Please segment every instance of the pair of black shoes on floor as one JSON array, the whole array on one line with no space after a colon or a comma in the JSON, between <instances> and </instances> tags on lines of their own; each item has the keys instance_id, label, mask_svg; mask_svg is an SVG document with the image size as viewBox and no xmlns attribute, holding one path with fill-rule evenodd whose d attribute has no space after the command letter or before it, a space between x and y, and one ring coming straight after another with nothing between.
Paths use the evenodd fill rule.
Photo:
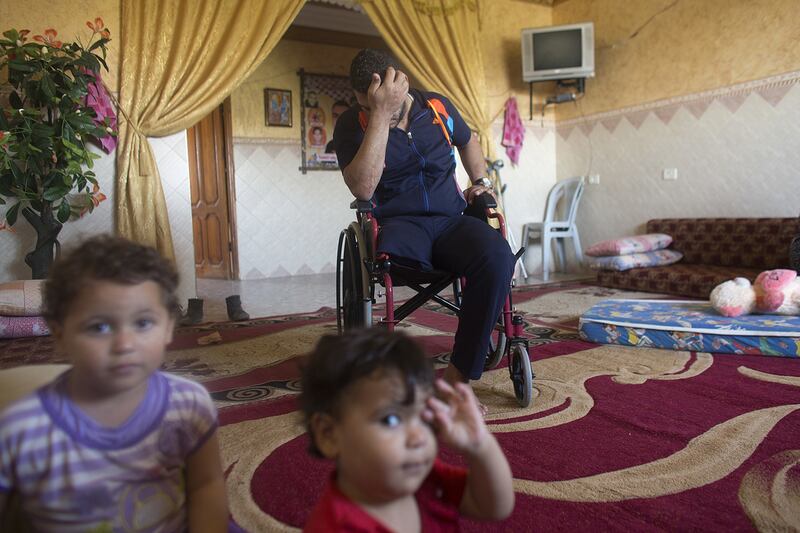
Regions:
<instances>
[{"instance_id":1,"label":"pair of black shoes on floor","mask_svg":"<svg viewBox=\"0 0 800 533\"><path fill-rule=\"evenodd\" d=\"M188 307L185 314L183 314L179 320L179 326L197 325L203 321L203 299L191 298L188 301ZM248 313L243 310L240 297L239 295L233 295L226 298L226 306L229 319L233 321L242 321L250 318Z\"/></svg>"}]
</instances>

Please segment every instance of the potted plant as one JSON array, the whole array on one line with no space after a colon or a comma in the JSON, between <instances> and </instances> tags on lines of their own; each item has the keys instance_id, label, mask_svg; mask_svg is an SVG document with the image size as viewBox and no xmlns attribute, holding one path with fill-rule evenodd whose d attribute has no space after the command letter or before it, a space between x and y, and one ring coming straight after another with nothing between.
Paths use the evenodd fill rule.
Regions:
<instances>
[{"instance_id":1,"label":"potted plant","mask_svg":"<svg viewBox=\"0 0 800 533\"><path fill-rule=\"evenodd\" d=\"M65 43L57 40L57 31L50 29L28 40L29 31L12 29L4 32L0 44L0 76L4 71L7 78L3 92L8 94L0 118L0 204L6 204L4 225L9 228L14 225L20 213L35 229L37 236L35 248L25 258L35 280L45 277L58 249L58 236L64 222L92 210L104 197L100 192L95 175L91 170L94 160L101 157L88 149L87 142L100 140L115 134L115 116L96 111L99 91L108 98L98 76L101 68L108 70L105 60L110 35L100 18L86 24L93 30L89 41Z\"/></svg>"}]
</instances>

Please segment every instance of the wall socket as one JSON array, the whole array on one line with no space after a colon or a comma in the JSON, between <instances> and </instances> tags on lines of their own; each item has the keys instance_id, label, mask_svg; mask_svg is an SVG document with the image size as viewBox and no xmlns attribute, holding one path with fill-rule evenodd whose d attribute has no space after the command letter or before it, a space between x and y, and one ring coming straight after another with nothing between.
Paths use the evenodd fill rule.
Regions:
<instances>
[{"instance_id":1,"label":"wall socket","mask_svg":"<svg viewBox=\"0 0 800 533\"><path fill-rule=\"evenodd\" d=\"M600 175L598 174L590 174L588 177L588 183L594 185L598 185L600 182Z\"/></svg>"},{"instance_id":2,"label":"wall socket","mask_svg":"<svg viewBox=\"0 0 800 533\"><path fill-rule=\"evenodd\" d=\"M673 181L678 179L678 168L665 168L662 172L662 180L671 180Z\"/></svg>"}]
</instances>

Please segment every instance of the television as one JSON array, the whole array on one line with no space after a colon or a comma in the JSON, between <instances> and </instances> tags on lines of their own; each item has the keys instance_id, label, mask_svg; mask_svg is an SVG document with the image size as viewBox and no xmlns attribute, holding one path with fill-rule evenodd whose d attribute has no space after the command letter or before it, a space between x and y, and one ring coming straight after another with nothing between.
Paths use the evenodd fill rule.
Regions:
<instances>
[{"instance_id":1,"label":"television","mask_svg":"<svg viewBox=\"0 0 800 533\"><path fill-rule=\"evenodd\" d=\"M592 22L565 25L523 29L521 35L523 82L533 82L551 80L562 80L594 77L594 30Z\"/></svg>"}]
</instances>

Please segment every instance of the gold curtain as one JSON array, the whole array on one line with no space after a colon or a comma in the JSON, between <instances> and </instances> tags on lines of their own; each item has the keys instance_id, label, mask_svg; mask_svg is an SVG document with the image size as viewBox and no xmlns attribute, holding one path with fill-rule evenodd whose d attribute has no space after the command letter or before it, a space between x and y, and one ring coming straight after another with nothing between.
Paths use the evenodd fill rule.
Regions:
<instances>
[{"instance_id":1,"label":"gold curtain","mask_svg":"<svg viewBox=\"0 0 800 533\"><path fill-rule=\"evenodd\" d=\"M165 256L174 260L174 251L164 195L158 170L147 136L166 136L191 127L215 108L266 58L304 4L305 0L122 0L120 91L120 127L117 154L117 185L115 195L117 232L138 242L154 246Z\"/></svg>"},{"instance_id":2,"label":"gold curtain","mask_svg":"<svg viewBox=\"0 0 800 533\"><path fill-rule=\"evenodd\" d=\"M478 132L484 154L493 160L495 154L491 134L491 118L487 110L488 98L480 44L480 12L478 0L361 0L362 6L396 56L409 70L411 74L429 89L443 94L452 100L470 127Z\"/></svg>"}]
</instances>

